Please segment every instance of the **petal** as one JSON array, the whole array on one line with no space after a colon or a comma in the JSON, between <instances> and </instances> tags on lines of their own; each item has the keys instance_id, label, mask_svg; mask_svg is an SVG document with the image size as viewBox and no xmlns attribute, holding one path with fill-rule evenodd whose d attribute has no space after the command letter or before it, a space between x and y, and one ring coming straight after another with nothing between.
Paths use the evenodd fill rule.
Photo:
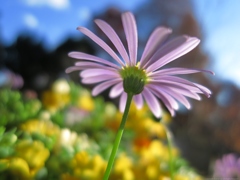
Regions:
<instances>
[{"instance_id":1,"label":"petal","mask_svg":"<svg viewBox=\"0 0 240 180\"><path fill-rule=\"evenodd\" d=\"M119 65L118 67L117 65L106 60L98 57L96 56L90 55L85 53L79 52L70 52L68 55L73 58L80 59L88 60L104 64L114 68L119 69Z\"/></svg>"},{"instance_id":2,"label":"petal","mask_svg":"<svg viewBox=\"0 0 240 180\"><path fill-rule=\"evenodd\" d=\"M102 69L115 70L115 68L103 65L104 64L95 63L97 62L93 62L79 61L81 62L77 62L76 61L75 66L81 67L83 69L87 69L92 68L90 69L98 68Z\"/></svg>"},{"instance_id":3,"label":"petal","mask_svg":"<svg viewBox=\"0 0 240 180\"><path fill-rule=\"evenodd\" d=\"M67 73L72 73L70 72L82 70L84 69L81 67L71 66L73 67L69 67L64 71Z\"/></svg>"},{"instance_id":4,"label":"petal","mask_svg":"<svg viewBox=\"0 0 240 180\"><path fill-rule=\"evenodd\" d=\"M150 76L155 76L160 75L158 76L167 75L174 75L185 74L189 74L203 72L209 73L214 75L215 74L211 71L201 69L197 69L181 68L168 68L166 69L158 70L154 72L150 73L149 77Z\"/></svg>"},{"instance_id":5,"label":"petal","mask_svg":"<svg viewBox=\"0 0 240 180\"><path fill-rule=\"evenodd\" d=\"M161 99L165 99L163 100L169 102L169 103L172 107L173 109L177 110L179 107L178 103L173 99L175 98L173 98L168 94L164 92L166 91L161 91L160 87L155 85L149 84L148 87L152 89L156 92L158 98L159 97Z\"/></svg>"},{"instance_id":6,"label":"petal","mask_svg":"<svg viewBox=\"0 0 240 180\"><path fill-rule=\"evenodd\" d=\"M136 65L137 59L137 55L138 41L138 37L136 23L135 19L133 14L129 12L127 12L122 14L122 20L124 29L126 36L129 51L130 59L130 64L132 65Z\"/></svg>"},{"instance_id":7,"label":"petal","mask_svg":"<svg viewBox=\"0 0 240 180\"><path fill-rule=\"evenodd\" d=\"M144 103L143 100L142 94L137 94L136 96L135 94L133 98L136 105L137 109L141 109L142 108Z\"/></svg>"},{"instance_id":8,"label":"petal","mask_svg":"<svg viewBox=\"0 0 240 180\"><path fill-rule=\"evenodd\" d=\"M120 81L120 80L113 79L115 80L110 80L102 83L94 87L92 91L92 95L95 96L99 94L111 86L114 85Z\"/></svg>"},{"instance_id":9,"label":"petal","mask_svg":"<svg viewBox=\"0 0 240 180\"><path fill-rule=\"evenodd\" d=\"M209 89L199 84L195 83L192 84L196 85L208 98L209 98L212 93L211 92Z\"/></svg>"},{"instance_id":10,"label":"petal","mask_svg":"<svg viewBox=\"0 0 240 180\"><path fill-rule=\"evenodd\" d=\"M122 42L119 37L113 29L109 24L102 20L97 19L96 21L95 19L95 22L99 27L111 41L127 64L129 64L129 61L130 63L129 57L123 44L122 43Z\"/></svg>"},{"instance_id":11,"label":"petal","mask_svg":"<svg viewBox=\"0 0 240 180\"><path fill-rule=\"evenodd\" d=\"M188 109L192 108L191 107L190 103L188 101L182 94L174 92L171 88L160 86L162 87L159 87L160 90L165 92L166 93L167 93L178 101L182 104Z\"/></svg>"},{"instance_id":12,"label":"petal","mask_svg":"<svg viewBox=\"0 0 240 180\"><path fill-rule=\"evenodd\" d=\"M184 84L180 84L175 82L163 81L159 82L159 81L157 82L152 82L150 83L156 84L160 87L169 88L176 93L181 94L188 97L198 100L201 100L201 98L196 92L190 91L192 90L188 87L190 86L185 86Z\"/></svg>"},{"instance_id":13,"label":"petal","mask_svg":"<svg viewBox=\"0 0 240 180\"><path fill-rule=\"evenodd\" d=\"M106 66L93 62L86 62L82 61L84 62L79 62L75 63L75 66L70 67L65 70L66 73L70 73L74 71L79 71L87 69L97 69L95 68L100 69L98 68L103 69L104 69L112 71L117 70L111 67Z\"/></svg>"},{"instance_id":14,"label":"petal","mask_svg":"<svg viewBox=\"0 0 240 180\"><path fill-rule=\"evenodd\" d=\"M148 40L145 48L142 55L140 62L141 63L140 65L141 69L145 64L151 57L156 51L160 44L162 44L164 41L172 31L171 29L164 27L157 27L150 36Z\"/></svg>"},{"instance_id":15,"label":"petal","mask_svg":"<svg viewBox=\"0 0 240 180\"><path fill-rule=\"evenodd\" d=\"M121 112L124 112L126 104L127 98L127 93L123 92L121 96L120 95L119 108Z\"/></svg>"},{"instance_id":16,"label":"petal","mask_svg":"<svg viewBox=\"0 0 240 180\"><path fill-rule=\"evenodd\" d=\"M114 75L119 75L119 73L115 71L104 69L85 69L87 70L83 70L80 74L82 78L92 77L92 76L107 75L105 76L111 75L116 76Z\"/></svg>"},{"instance_id":17,"label":"petal","mask_svg":"<svg viewBox=\"0 0 240 180\"><path fill-rule=\"evenodd\" d=\"M196 38L193 37L181 36L177 38L176 38L168 43L156 52L150 60L151 61L155 62L153 63L147 67L147 72L151 72L156 70L167 64L176 59L182 56L187 53L193 49L199 44L200 40Z\"/></svg>"},{"instance_id":18,"label":"petal","mask_svg":"<svg viewBox=\"0 0 240 180\"><path fill-rule=\"evenodd\" d=\"M113 75L107 75L109 76L103 75L98 75L100 76L96 76L84 78L82 79L82 83L87 84L92 84L97 83L108 80L113 79L120 79L120 80L122 79L118 77Z\"/></svg>"},{"instance_id":19,"label":"petal","mask_svg":"<svg viewBox=\"0 0 240 180\"><path fill-rule=\"evenodd\" d=\"M164 79L168 79L167 80L176 82L181 83L186 87L187 86L189 87L191 91L198 93L202 93L206 95L208 97L210 96L211 92L210 90L203 86L199 84L197 84L182 78L173 76L165 76Z\"/></svg>"},{"instance_id":20,"label":"petal","mask_svg":"<svg viewBox=\"0 0 240 180\"><path fill-rule=\"evenodd\" d=\"M193 83L185 79L179 77L171 76L161 76L161 78L155 77L157 78L151 81L162 82L164 82L170 84L178 84L178 85L190 90L190 91L198 93L203 93L205 94L205 91L203 91L197 86ZM207 96L209 95L207 94L205 95Z\"/></svg>"},{"instance_id":21,"label":"petal","mask_svg":"<svg viewBox=\"0 0 240 180\"><path fill-rule=\"evenodd\" d=\"M111 48L101 39L89 30L87 28L83 27L79 27L76 29L80 31L91 39L97 44L105 50L109 55L113 57L113 59L115 59L120 65L124 66L124 64L121 60Z\"/></svg>"},{"instance_id":22,"label":"petal","mask_svg":"<svg viewBox=\"0 0 240 180\"><path fill-rule=\"evenodd\" d=\"M148 105L150 109L154 115L155 117L159 118L161 116L162 112L162 110L159 103L157 99L147 87L145 86L144 90L143 90L142 94Z\"/></svg>"},{"instance_id":23,"label":"petal","mask_svg":"<svg viewBox=\"0 0 240 180\"><path fill-rule=\"evenodd\" d=\"M176 111L179 107L177 102L169 95L163 91L160 91L158 86L152 85L148 85L148 87L152 90L153 94L154 94L160 99L161 99L164 104L167 108L173 117L175 115L174 108Z\"/></svg>"},{"instance_id":24,"label":"petal","mask_svg":"<svg viewBox=\"0 0 240 180\"><path fill-rule=\"evenodd\" d=\"M115 86L111 88L109 96L112 98L118 97L124 90L123 87L123 83L121 82L115 85Z\"/></svg>"}]
</instances>

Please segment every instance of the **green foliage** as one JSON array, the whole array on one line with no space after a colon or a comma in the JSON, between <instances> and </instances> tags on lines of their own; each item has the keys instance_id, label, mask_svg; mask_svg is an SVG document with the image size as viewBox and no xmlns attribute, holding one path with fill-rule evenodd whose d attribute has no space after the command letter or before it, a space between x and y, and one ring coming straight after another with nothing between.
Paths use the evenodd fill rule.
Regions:
<instances>
[{"instance_id":1,"label":"green foliage","mask_svg":"<svg viewBox=\"0 0 240 180\"><path fill-rule=\"evenodd\" d=\"M8 157L13 154L14 150L14 146L17 140L18 139L16 133L15 135L16 129L16 128L13 129L7 132L5 132L5 129L2 125L0 128L0 158L4 158ZM1 166L0 169L2 168Z\"/></svg>"},{"instance_id":2,"label":"green foliage","mask_svg":"<svg viewBox=\"0 0 240 180\"><path fill-rule=\"evenodd\" d=\"M4 126L9 127L14 126L25 121L30 118L36 117L36 116L39 111L41 107L41 102L37 99L27 99L22 96L20 92L8 89L0 89L0 115L1 113L0 120L0 126Z\"/></svg>"}]
</instances>

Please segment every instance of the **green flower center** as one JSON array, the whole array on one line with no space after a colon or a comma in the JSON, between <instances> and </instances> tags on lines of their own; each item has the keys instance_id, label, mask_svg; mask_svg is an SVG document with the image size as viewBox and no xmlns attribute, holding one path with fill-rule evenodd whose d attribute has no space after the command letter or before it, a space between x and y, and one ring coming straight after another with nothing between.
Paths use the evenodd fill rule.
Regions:
<instances>
[{"instance_id":1,"label":"green flower center","mask_svg":"<svg viewBox=\"0 0 240 180\"><path fill-rule=\"evenodd\" d=\"M127 93L138 94L142 92L144 88L144 86L147 82L147 76L145 72L145 70L141 69L140 70L137 64L136 66L124 67L120 70L120 74L123 79L123 83L124 91Z\"/></svg>"}]
</instances>

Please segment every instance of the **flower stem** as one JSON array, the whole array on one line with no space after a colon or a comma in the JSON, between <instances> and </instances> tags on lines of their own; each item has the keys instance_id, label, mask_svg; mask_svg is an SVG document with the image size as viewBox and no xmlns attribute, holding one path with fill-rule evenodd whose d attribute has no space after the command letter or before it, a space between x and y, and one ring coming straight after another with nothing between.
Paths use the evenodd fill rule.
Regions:
<instances>
[{"instance_id":1,"label":"flower stem","mask_svg":"<svg viewBox=\"0 0 240 180\"><path fill-rule=\"evenodd\" d=\"M127 100L124 112L122 118L122 120L117 132L115 140L113 146L112 150L108 163L103 179L104 180L108 180L109 177L111 172L117 151L122 137L125 125L128 115L131 103L133 96L133 94L129 93L128 92L127 99Z\"/></svg>"},{"instance_id":2,"label":"flower stem","mask_svg":"<svg viewBox=\"0 0 240 180\"><path fill-rule=\"evenodd\" d=\"M169 161L170 175L170 179L173 180L174 180L174 169L172 150L172 140L171 135L167 127L164 125L165 129L166 137L167 139L167 143L169 155Z\"/></svg>"}]
</instances>

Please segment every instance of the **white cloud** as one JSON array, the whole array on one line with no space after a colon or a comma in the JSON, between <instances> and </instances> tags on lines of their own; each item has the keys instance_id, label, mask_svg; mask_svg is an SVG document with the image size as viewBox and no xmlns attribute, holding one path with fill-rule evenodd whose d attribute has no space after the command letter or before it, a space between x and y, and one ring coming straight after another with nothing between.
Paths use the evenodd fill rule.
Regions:
<instances>
[{"instance_id":1,"label":"white cloud","mask_svg":"<svg viewBox=\"0 0 240 180\"><path fill-rule=\"evenodd\" d=\"M64 9L68 7L69 7L70 3L70 1L68 0L21 0L25 3L30 6L47 6L57 9Z\"/></svg>"},{"instance_id":2,"label":"white cloud","mask_svg":"<svg viewBox=\"0 0 240 180\"><path fill-rule=\"evenodd\" d=\"M26 14L23 16L23 20L26 25L30 28L36 28L38 25L39 24L37 18L31 14Z\"/></svg>"}]
</instances>

